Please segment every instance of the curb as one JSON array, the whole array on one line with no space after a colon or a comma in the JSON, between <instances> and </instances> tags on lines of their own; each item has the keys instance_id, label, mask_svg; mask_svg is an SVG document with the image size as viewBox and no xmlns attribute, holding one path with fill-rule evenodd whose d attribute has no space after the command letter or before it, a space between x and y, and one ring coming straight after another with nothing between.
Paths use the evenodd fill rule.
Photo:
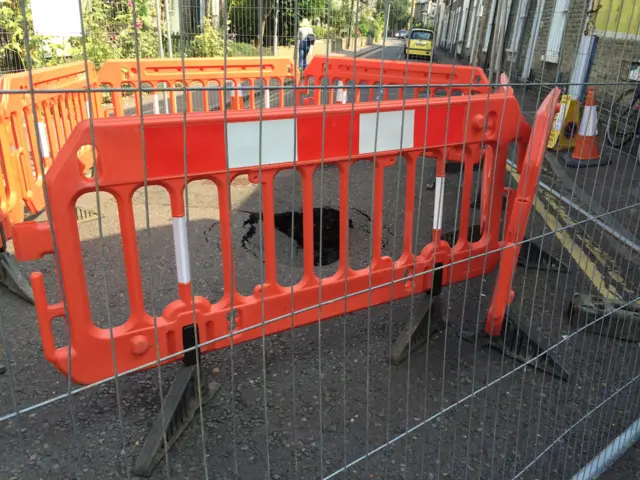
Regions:
<instances>
[{"instance_id":1,"label":"curb","mask_svg":"<svg viewBox=\"0 0 640 480\"><path fill-rule=\"evenodd\" d=\"M384 48L384 46L383 45L379 45L377 46L372 48L364 52L360 53L361 54L356 53L356 57L364 57L367 55L375 53Z\"/></svg>"},{"instance_id":2,"label":"curb","mask_svg":"<svg viewBox=\"0 0 640 480\"><path fill-rule=\"evenodd\" d=\"M355 58L365 57L367 55L374 53L382 49L384 47L381 45L376 45L363 51L362 50L356 51ZM353 50L344 50L339 53L333 51L330 55L353 58Z\"/></svg>"}]
</instances>

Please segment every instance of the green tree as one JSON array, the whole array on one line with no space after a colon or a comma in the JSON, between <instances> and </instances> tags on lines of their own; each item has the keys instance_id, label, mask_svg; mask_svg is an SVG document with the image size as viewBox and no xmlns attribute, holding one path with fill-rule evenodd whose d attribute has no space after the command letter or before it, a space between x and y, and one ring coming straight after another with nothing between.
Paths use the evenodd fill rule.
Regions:
<instances>
[{"instance_id":1,"label":"green tree","mask_svg":"<svg viewBox=\"0 0 640 480\"><path fill-rule=\"evenodd\" d=\"M273 17L278 14L278 37L282 39L293 39L296 35L296 12L298 21L305 18L317 23L326 24L328 19L328 9L326 0L277 0L231 0L229 8L229 15L231 28L237 35L238 42L252 43L257 47L262 36L264 46L270 46L273 38Z\"/></svg>"},{"instance_id":2,"label":"green tree","mask_svg":"<svg viewBox=\"0 0 640 480\"><path fill-rule=\"evenodd\" d=\"M17 58L21 64L21 68L25 68L27 64L27 52L26 39L24 27L24 17L22 14L22 0L4 0L0 5L0 53L4 58L11 57ZM26 14L27 32L29 39L29 51L33 67L37 67L44 66L47 62L48 52L57 45L51 45L47 46L45 37L39 35L35 35L33 31L33 22L29 5L26 5Z\"/></svg>"},{"instance_id":3,"label":"green tree","mask_svg":"<svg viewBox=\"0 0 640 480\"><path fill-rule=\"evenodd\" d=\"M386 15L387 7L389 10L389 18L387 24L389 28L395 30L408 27L411 11L411 0L388 0L389 2L387 6L387 0L377 0L376 9L381 15Z\"/></svg>"}]
</instances>

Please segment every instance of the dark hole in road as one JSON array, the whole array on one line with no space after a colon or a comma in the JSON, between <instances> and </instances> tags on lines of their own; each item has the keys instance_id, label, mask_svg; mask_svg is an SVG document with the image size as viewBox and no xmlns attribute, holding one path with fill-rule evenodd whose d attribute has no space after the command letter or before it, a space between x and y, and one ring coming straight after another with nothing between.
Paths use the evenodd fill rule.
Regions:
<instances>
[{"instance_id":1,"label":"dark hole in road","mask_svg":"<svg viewBox=\"0 0 640 480\"><path fill-rule=\"evenodd\" d=\"M446 174L457 174L462 172L465 164L461 163L462 162L447 161L445 167ZM481 164L479 163L473 165L473 171L477 171L481 169Z\"/></svg>"},{"instance_id":2,"label":"dark hole in road","mask_svg":"<svg viewBox=\"0 0 640 480\"><path fill-rule=\"evenodd\" d=\"M339 261L340 217L339 210L329 207L315 208L313 210L314 240L314 266L326 266ZM303 212L297 212L285 211L274 215L275 228L295 241L297 248L302 249L304 244L303 225ZM256 212L246 212L249 216L242 225L249 228L241 240L243 248L248 249L249 243L258 231L260 215ZM349 218L349 229L353 228L353 222ZM322 216L322 230L320 230L321 222ZM292 215L293 217L293 230L292 227Z\"/></svg>"}]
</instances>

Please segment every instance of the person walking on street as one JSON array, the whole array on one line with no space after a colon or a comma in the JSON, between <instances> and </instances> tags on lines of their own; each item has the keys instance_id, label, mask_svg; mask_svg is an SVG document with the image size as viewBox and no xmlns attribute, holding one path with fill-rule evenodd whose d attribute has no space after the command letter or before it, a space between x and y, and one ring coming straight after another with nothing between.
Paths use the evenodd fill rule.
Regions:
<instances>
[{"instance_id":1,"label":"person walking on street","mask_svg":"<svg viewBox=\"0 0 640 480\"><path fill-rule=\"evenodd\" d=\"M311 49L315 42L315 35L308 19L304 18L300 23L298 32L299 52L299 66L300 70L305 71L307 64L307 57Z\"/></svg>"}]
</instances>

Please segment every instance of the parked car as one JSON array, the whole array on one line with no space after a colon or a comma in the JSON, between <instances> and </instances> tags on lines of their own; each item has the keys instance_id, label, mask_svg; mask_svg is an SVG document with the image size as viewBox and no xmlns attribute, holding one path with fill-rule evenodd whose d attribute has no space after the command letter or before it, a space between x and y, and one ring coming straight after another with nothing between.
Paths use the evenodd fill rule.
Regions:
<instances>
[{"instance_id":1,"label":"parked car","mask_svg":"<svg viewBox=\"0 0 640 480\"><path fill-rule=\"evenodd\" d=\"M406 40L404 51L405 58L408 58L412 56L426 57L426 59L430 60L432 55L433 41L434 36L433 31L426 29L413 29Z\"/></svg>"},{"instance_id":2,"label":"parked car","mask_svg":"<svg viewBox=\"0 0 640 480\"><path fill-rule=\"evenodd\" d=\"M408 33L408 31L404 29L402 29L396 33L396 37L404 39L407 37Z\"/></svg>"}]
</instances>

